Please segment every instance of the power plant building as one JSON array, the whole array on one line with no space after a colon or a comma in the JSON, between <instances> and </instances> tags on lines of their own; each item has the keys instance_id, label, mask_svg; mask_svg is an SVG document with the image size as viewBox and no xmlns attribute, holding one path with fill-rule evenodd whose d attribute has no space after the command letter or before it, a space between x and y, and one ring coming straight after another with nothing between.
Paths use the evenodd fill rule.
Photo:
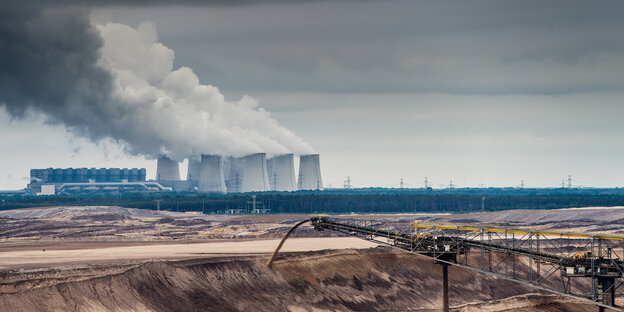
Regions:
<instances>
[{"instance_id":1,"label":"power plant building","mask_svg":"<svg viewBox=\"0 0 624 312\"><path fill-rule=\"evenodd\" d=\"M158 157L156 180L146 181L146 168L62 168L30 169L30 182L27 187L29 194L49 195L58 194L114 193L129 191L166 191L216 193L222 194L233 193L276 191L323 190L323 185L321 176L319 154L300 155L298 179L295 179L294 154L276 155L268 160L265 153L257 153L241 157L214 155L193 156L188 158L188 169L185 181L180 179L179 163L165 155Z\"/></svg>"},{"instance_id":2,"label":"power plant building","mask_svg":"<svg viewBox=\"0 0 624 312\"><path fill-rule=\"evenodd\" d=\"M201 160L201 156L196 155L194 156L188 157L188 165L187 176L187 180L198 181L199 181L200 177Z\"/></svg>"},{"instance_id":3,"label":"power plant building","mask_svg":"<svg viewBox=\"0 0 624 312\"><path fill-rule=\"evenodd\" d=\"M323 186L320 167L320 160L318 154L311 154L309 155L300 155L300 161L298 183L298 190L323 190Z\"/></svg>"},{"instance_id":4,"label":"power plant building","mask_svg":"<svg viewBox=\"0 0 624 312\"><path fill-rule=\"evenodd\" d=\"M124 183L128 184L146 182L146 169L144 168L83 168L49 168L45 169L30 169L30 182L27 187L30 194L47 194L56 193L61 186L65 185L63 188L70 184L74 186L85 184L90 184L90 185L106 183ZM109 189L113 191L118 188L113 187ZM54 192L51 191L51 185L54 189ZM46 191L42 192L42 187Z\"/></svg>"},{"instance_id":5,"label":"power plant building","mask_svg":"<svg viewBox=\"0 0 624 312\"><path fill-rule=\"evenodd\" d=\"M295 178L294 161L294 154L284 154L282 155L277 155L270 159L267 159L267 167L270 190L275 191L295 191L297 187Z\"/></svg>"},{"instance_id":6,"label":"power plant building","mask_svg":"<svg viewBox=\"0 0 624 312\"><path fill-rule=\"evenodd\" d=\"M216 155L202 155L200 164L199 177L198 191L205 193L226 193L226 188L223 167L223 160L222 156Z\"/></svg>"},{"instance_id":7,"label":"power plant building","mask_svg":"<svg viewBox=\"0 0 624 312\"><path fill-rule=\"evenodd\" d=\"M243 161L242 158L238 158L229 156L223 159L223 167L226 189L228 193L236 193L241 192L241 187L243 167L242 165Z\"/></svg>"},{"instance_id":8,"label":"power plant building","mask_svg":"<svg viewBox=\"0 0 624 312\"><path fill-rule=\"evenodd\" d=\"M163 155L158 158L157 164L157 168L156 181L180 181L180 175L179 166L178 162L173 160L167 156Z\"/></svg>"},{"instance_id":9,"label":"power plant building","mask_svg":"<svg viewBox=\"0 0 624 312\"><path fill-rule=\"evenodd\" d=\"M268 175L266 161L266 153L257 153L243 157L243 168L241 186L240 192L256 192L269 191L270 187L268 179Z\"/></svg>"},{"instance_id":10,"label":"power plant building","mask_svg":"<svg viewBox=\"0 0 624 312\"><path fill-rule=\"evenodd\" d=\"M144 168L94 168L67 168L63 169L57 168L49 168L45 169L30 169L30 177L31 183L35 182L48 183L72 183L99 182L127 182L146 181L146 169Z\"/></svg>"}]
</instances>

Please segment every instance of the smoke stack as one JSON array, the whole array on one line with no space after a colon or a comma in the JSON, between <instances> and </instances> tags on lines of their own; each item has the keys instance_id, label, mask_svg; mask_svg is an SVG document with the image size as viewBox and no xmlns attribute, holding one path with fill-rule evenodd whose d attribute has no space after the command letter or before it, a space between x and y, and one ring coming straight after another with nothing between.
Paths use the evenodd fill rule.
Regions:
<instances>
[{"instance_id":1,"label":"smoke stack","mask_svg":"<svg viewBox=\"0 0 624 312\"><path fill-rule=\"evenodd\" d=\"M301 155L300 158L298 185L298 190L322 190L323 188L320 166L319 154L310 154L308 155Z\"/></svg>"},{"instance_id":2,"label":"smoke stack","mask_svg":"<svg viewBox=\"0 0 624 312\"><path fill-rule=\"evenodd\" d=\"M240 191L243 192L262 191L266 191L270 190L267 171L266 160L266 153L256 153L243 157L243 168Z\"/></svg>"},{"instance_id":3,"label":"smoke stack","mask_svg":"<svg viewBox=\"0 0 624 312\"><path fill-rule=\"evenodd\" d=\"M179 165L178 163L167 156L163 155L158 158L157 167L157 173L156 177L158 181L167 180L180 180Z\"/></svg>"},{"instance_id":4,"label":"smoke stack","mask_svg":"<svg viewBox=\"0 0 624 312\"><path fill-rule=\"evenodd\" d=\"M221 156L217 155L201 155L201 161L199 179L199 184L198 186L199 192L212 193L226 193L226 187L224 179L223 166L223 161Z\"/></svg>"},{"instance_id":5,"label":"smoke stack","mask_svg":"<svg viewBox=\"0 0 624 312\"><path fill-rule=\"evenodd\" d=\"M199 181L200 176L201 160L201 156L197 155L193 155L193 156L188 157L188 163L187 180Z\"/></svg>"},{"instance_id":6,"label":"smoke stack","mask_svg":"<svg viewBox=\"0 0 624 312\"><path fill-rule=\"evenodd\" d=\"M296 188L296 184L294 168L294 154L282 154L284 155L279 155L267 160L267 167L270 189L276 191L294 191Z\"/></svg>"}]
</instances>

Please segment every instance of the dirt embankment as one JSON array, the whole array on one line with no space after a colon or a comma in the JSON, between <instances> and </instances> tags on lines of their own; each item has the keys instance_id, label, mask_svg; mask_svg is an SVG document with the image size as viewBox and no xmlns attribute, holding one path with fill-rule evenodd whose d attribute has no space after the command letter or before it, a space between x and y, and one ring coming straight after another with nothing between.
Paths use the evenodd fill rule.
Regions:
<instances>
[{"instance_id":1,"label":"dirt embankment","mask_svg":"<svg viewBox=\"0 0 624 312\"><path fill-rule=\"evenodd\" d=\"M380 248L370 250L324 251L280 255L272 269L265 268L266 257L236 257L154 262L123 267L92 268L84 271L69 270L62 272L52 270L31 273L27 280L13 276L2 276L3 284L0 290L0 307L8 311L337 311L416 310L438 309L441 298L441 271L440 266L414 255ZM451 305L456 306L472 302L505 298L534 292L530 287L474 273L460 268L450 267ZM540 297L514 301L515 306L531 307L533 300L553 302ZM552 309L548 311L568 311L564 309ZM460 311L471 311L466 306Z\"/></svg>"}]
</instances>

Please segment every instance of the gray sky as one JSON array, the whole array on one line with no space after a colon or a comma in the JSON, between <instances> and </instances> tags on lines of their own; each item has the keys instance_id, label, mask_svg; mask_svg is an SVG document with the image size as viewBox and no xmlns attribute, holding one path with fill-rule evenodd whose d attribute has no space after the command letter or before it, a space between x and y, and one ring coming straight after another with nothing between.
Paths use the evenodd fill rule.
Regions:
<instances>
[{"instance_id":1,"label":"gray sky","mask_svg":"<svg viewBox=\"0 0 624 312\"><path fill-rule=\"evenodd\" d=\"M350 175L355 186L397 186L402 177L408 186L420 187L426 175L435 188L452 180L459 186L517 186L523 178L527 186L556 186L570 173L574 183L587 186L624 186L624 35L624 3L619 1L470 1L312 1L293 4L277 3L228 6L192 5L98 7L91 12L93 22L111 21L136 27L145 20L156 24L159 41L175 51L174 67L189 66L204 84L216 85L228 100L238 100L243 94L255 98L277 121L304 139L320 153L325 185L339 186ZM73 137L60 126L44 126L40 116L14 121L0 109L0 143L3 147L0 189L24 187L29 167L132 166L148 167L148 176L155 174L155 162L128 156L112 142L89 143L86 139Z\"/></svg>"}]
</instances>

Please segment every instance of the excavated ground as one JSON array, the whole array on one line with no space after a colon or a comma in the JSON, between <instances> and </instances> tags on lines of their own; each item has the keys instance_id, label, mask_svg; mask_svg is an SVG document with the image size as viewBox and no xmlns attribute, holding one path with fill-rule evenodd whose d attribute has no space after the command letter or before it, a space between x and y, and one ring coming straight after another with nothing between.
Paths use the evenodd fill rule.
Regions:
<instances>
[{"instance_id":1,"label":"excavated ground","mask_svg":"<svg viewBox=\"0 0 624 312\"><path fill-rule=\"evenodd\" d=\"M277 311L350 311L409 310L424 311L437 309L441 300L441 267L426 259L410 254L382 247L362 250L325 251L281 254L271 270L265 266L266 257L229 257L175 261L155 261L136 264L75 268L48 269L39 271L4 273L0 290L0 306L3 311ZM522 296L535 291L530 287L483 275L459 268L450 267L450 291L451 305L459 306L456 311L585 311L593 307L566 299L540 295ZM466 305L472 302L507 298L512 296L520 296L500 302ZM504 309L490 309L493 305Z\"/></svg>"},{"instance_id":2,"label":"excavated ground","mask_svg":"<svg viewBox=\"0 0 624 312\"><path fill-rule=\"evenodd\" d=\"M436 311L441 301L441 267L425 258L387 248L300 252L328 248L358 247L353 241L344 246L329 243L331 239L350 239L361 242L354 237L326 238L337 234L329 231L315 231L309 226L299 227L294 236L307 238L289 241L284 251L300 251L280 254L271 270L264 265L272 246L266 247L271 239L281 238L293 224L308 217L303 215L225 216L154 211L114 207L48 207L0 211L0 311L348 311ZM624 230L624 208L618 207L528 211L519 210L457 215L342 215L334 218L367 221L371 226L408 232L412 221L447 222L517 226L565 231L601 231L618 234ZM537 292L534 288L456 267L450 267L450 301L454 311L595 311L596 307L567 298ZM517 259L518 268L527 267L525 261ZM495 264L502 255L493 254ZM303 247L296 244L305 241Z\"/></svg>"}]
</instances>

